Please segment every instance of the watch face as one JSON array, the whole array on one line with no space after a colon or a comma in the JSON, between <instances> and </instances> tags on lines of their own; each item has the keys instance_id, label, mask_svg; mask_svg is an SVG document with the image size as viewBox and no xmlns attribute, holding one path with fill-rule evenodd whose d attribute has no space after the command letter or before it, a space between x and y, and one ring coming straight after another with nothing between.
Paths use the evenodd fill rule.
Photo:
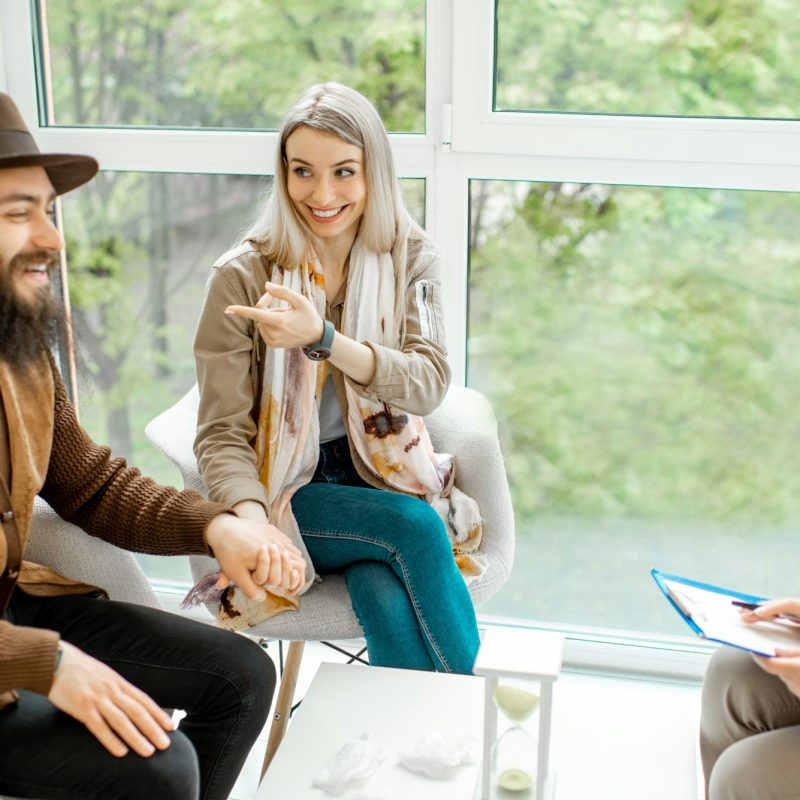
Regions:
<instances>
[{"instance_id":1,"label":"watch face","mask_svg":"<svg viewBox=\"0 0 800 800\"><path fill-rule=\"evenodd\" d=\"M330 356L330 349L322 347L317 347L303 350L308 358L314 361L320 361L327 360Z\"/></svg>"}]
</instances>

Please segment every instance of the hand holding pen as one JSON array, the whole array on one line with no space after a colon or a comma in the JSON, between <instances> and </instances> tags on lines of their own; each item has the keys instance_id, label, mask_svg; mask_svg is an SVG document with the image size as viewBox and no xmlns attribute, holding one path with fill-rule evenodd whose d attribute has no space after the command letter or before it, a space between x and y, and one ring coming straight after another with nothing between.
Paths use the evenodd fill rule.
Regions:
<instances>
[{"instance_id":1,"label":"hand holding pen","mask_svg":"<svg viewBox=\"0 0 800 800\"><path fill-rule=\"evenodd\" d=\"M777 619L781 619L800 624L800 600L792 598L781 599L756 603L739 600L731 600L732 604L741 610L741 619L746 622L767 621Z\"/></svg>"},{"instance_id":2,"label":"hand holding pen","mask_svg":"<svg viewBox=\"0 0 800 800\"><path fill-rule=\"evenodd\" d=\"M780 679L795 696L800 697L800 649L776 648L774 657L769 658L753 654L753 658L761 668ZM786 619L796 623L800 623L800 599L787 598L759 603L748 603L744 601L732 601L734 605L739 606L742 611L742 620L749 622L766 621L776 619Z\"/></svg>"}]
</instances>

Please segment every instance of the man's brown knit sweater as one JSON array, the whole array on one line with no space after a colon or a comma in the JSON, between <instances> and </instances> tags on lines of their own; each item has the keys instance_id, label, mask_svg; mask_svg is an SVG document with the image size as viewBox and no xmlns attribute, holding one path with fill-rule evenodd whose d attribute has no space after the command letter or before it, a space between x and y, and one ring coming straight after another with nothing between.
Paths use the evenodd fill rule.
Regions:
<instances>
[{"instance_id":1,"label":"man's brown knit sweater","mask_svg":"<svg viewBox=\"0 0 800 800\"><path fill-rule=\"evenodd\" d=\"M109 448L96 445L79 424L56 368L51 359L50 364L54 384L52 437L44 482L38 493L66 520L77 525L90 534L128 550L162 555L208 553L204 530L211 518L226 510L223 506L208 502L196 493L158 485L119 458L111 459ZM56 632L19 626L0 619L0 694L13 689L26 689L47 695L51 687L59 638ZM31 371L24 377L13 372L0 361L0 462L14 483L11 454L20 452L27 438L21 427L38 424L31 420L41 420L44 427L49 427L50 409L38 415L18 400L26 394ZM34 496L26 497L23 509L15 485L11 493L16 518L30 520ZM47 431L33 431L40 438L47 438ZM23 551L28 529L21 531ZM3 540L0 555L6 553Z\"/></svg>"}]
</instances>

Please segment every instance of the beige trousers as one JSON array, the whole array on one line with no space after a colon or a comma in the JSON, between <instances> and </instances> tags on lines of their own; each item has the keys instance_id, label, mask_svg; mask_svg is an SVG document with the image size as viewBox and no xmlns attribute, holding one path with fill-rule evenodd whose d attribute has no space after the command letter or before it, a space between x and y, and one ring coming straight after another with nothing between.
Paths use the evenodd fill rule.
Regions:
<instances>
[{"instance_id":1,"label":"beige trousers","mask_svg":"<svg viewBox=\"0 0 800 800\"><path fill-rule=\"evenodd\" d=\"M712 656L703 684L700 746L706 785L706 800L800 800L800 699L790 692L781 680L763 671L747 652L723 646Z\"/></svg>"}]
</instances>

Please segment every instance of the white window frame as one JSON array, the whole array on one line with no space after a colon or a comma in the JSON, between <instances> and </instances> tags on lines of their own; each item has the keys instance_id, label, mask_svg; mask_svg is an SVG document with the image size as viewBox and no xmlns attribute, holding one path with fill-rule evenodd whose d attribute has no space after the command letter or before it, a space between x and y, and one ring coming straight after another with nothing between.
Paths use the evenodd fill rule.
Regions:
<instances>
[{"instance_id":1,"label":"white window frame","mask_svg":"<svg viewBox=\"0 0 800 800\"><path fill-rule=\"evenodd\" d=\"M522 161L520 179L543 180L537 168L542 166L552 175L561 162L580 162L584 182L629 183L656 185L797 191L800 187L800 121L778 120L603 115L596 114L493 111L495 0L460 0L453 6L453 24L459 35L454 40L453 71L460 79L453 84L453 151L461 153L501 153L528 157L527 165Z\"/></svg>"}]
</instances>

